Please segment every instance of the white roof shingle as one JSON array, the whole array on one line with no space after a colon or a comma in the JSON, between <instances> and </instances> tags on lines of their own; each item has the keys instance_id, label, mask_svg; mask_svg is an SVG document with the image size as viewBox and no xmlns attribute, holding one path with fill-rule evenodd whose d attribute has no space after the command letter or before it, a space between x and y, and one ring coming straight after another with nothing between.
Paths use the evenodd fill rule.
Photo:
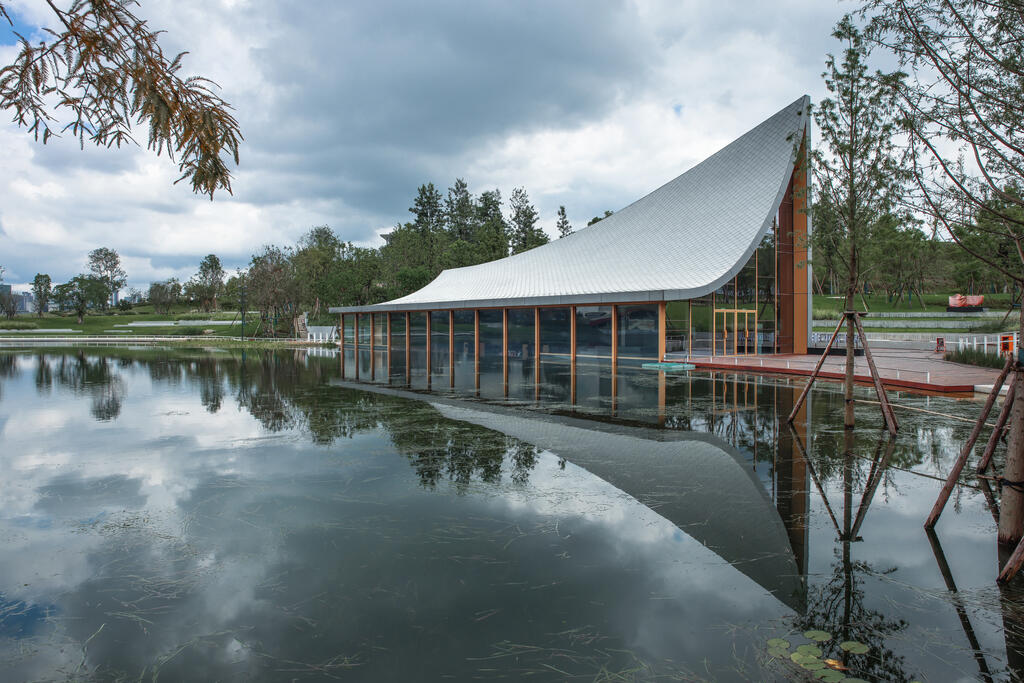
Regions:
<instances>
[{"instance_id":1,"label":"white roof shingle","mask_svg":"<svg viewBox=\"0 0 1024 683\"><path fill-rule=\"evenodd\" d=\"M598 223L535 249L485 264L446 270L428 285L404 297L373 306L331 308L332 312L415 310L677 300L697 297L714 291L741 269L771 226L787 188L794 166L796 152L808 119L809 98L804 95L750 131L673 180Z\"/></svg>"}]
</instances>

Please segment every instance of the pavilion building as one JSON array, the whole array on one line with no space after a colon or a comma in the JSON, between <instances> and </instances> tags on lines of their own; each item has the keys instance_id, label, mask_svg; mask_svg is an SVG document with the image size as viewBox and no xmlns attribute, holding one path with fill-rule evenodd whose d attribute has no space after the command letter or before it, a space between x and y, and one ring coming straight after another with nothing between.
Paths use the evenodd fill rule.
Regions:
<instances>
[{"instance_id":1,"label":"pavilion building","mask_svg":"<svg viewBox=\"0 0 1024 683\"><path fill-rule=\"evenodd\" d=\"M534 378L547 358L569 359L574 371L577 359L594 359L616 365L692 357L806 353L810 325L810 290L808 184L809 97L803 96L673 180L599 222L537 248L489 263L443 271L432 283L406 296L377 305L330 308L340 315L342 356L353 355L359 378L362 354L368 357L363 377L426 374L428 381L466 387L476 377L477 389L482 364L503 373L507 386L510 363L534 367Z\"/></svg>"}]
</instances>

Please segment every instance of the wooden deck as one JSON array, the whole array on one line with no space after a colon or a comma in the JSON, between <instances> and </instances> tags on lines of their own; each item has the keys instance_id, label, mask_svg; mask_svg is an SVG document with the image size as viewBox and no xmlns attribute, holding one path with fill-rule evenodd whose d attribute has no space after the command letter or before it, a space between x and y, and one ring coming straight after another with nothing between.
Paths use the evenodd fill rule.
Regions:
<instances>
[{"instance_id":1,"label":"wooden deck","mask_svg":"<svg viewBox=\"0 0 1024 683\"><path fill-rule=\"evenodd\" d=\"M988 391L999 374L998 370L954 363L943 360L941 354L919 350L885 349L871 349L885 388L952 394L963 394L978 391ZM693 358L689 361L699 369L732 370L759 373L809 376L821 356L809 355L787 355ZM823 366L820 377L834 380L844 378L846 356L830 356ZM871 384L871 378L864 356L855 359L855 375L858 383Z\"/></svg>"}]
</instances>

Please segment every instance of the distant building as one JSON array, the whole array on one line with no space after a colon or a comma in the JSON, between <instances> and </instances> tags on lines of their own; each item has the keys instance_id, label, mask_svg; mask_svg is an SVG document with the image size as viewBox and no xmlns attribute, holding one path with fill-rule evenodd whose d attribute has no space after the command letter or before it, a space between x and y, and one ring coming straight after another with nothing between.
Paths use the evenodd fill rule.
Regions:
<instances>
[{"instance_id":1,"label":"distant building","mask_svg":"<svg viewBox=\"0 0 1024 683\"><path fill-rule=\"evenodd\" d=\"M29 313L34 312L34 295L30 292L17 292L13 294L16 302L16 310L20 313Z\"/></svg>"}]
</instances>

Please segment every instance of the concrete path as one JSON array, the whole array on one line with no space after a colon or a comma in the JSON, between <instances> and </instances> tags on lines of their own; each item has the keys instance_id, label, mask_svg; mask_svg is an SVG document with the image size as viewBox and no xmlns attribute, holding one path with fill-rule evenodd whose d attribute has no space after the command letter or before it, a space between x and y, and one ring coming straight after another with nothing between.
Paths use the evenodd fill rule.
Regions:
<instances>
[{"instance_id":1,"label":"concrete path","mask_svg":"<svg viewBox=\"0 0 1024 683\"><path fill-rule=\"evenodd\" d=\"M872 349L872 355L886 388L946 393L970 393L976 391L988 392L999 374L998 370L943 361L942 354L924 350L906 349ZM738 370L778 374L810 375L819 359L819 355L776 355L739 357L693 358L689 360L700 369ZM845 372L845 356L831 356L826 359L820 376L830 379L841 379ZM855 361L855 372L858 382L871 383L871 378L866 359L859 355Z\"/></svg>"}]
</instances>

